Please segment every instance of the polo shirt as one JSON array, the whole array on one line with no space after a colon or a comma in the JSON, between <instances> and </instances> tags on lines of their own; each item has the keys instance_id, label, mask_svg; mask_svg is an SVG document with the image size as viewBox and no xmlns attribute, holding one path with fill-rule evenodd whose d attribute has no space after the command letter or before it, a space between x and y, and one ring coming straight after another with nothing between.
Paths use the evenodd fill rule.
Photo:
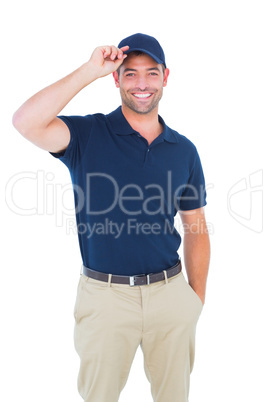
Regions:
<instances>
[{"instance_id":1,"label":"polo shirt","mask_svg":"<svg viewBox=\"0 0 268 402\"><path fill-rule=\"evenodd\" d=\"M154 273L175 265L180 257L178 252L181 242L181 237L174 225L174 218L177 212L195 209L206 205L205 180L199 156L196 147L189 139L168 127L161 116L157 116L163 128L162 133L155 138L151 144L138 132L133 129L124 116L121 106L109 114L94 114L83 116L58 116L69 128L71 139L65 152L51 154L62 161L69 170L73 185L77 229L83 265L94 270L117 275L134 275Z\"/></svg>"}]
</instances>

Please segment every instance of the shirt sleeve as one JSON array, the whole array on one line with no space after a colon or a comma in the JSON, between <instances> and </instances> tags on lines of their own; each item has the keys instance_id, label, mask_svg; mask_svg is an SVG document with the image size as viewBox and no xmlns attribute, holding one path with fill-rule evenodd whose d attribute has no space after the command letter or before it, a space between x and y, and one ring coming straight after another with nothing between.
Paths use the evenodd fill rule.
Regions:
<instances>
[{"instance_id":1,"label":"shirt sleeve","mask_svg":"<svg viewBox=\"0 0 268 402\"><path fill-rule=\"evenodd\" d=\"M200 158L198 153L195 148L196 153L194 162L192 168L190 172L189 178L182 193L180 200L180 210L191 210L203 207L207 204L206 197L205 180L202 166Z\"/></svg>"},{"instance_id":2,"label":"shirt sleeve","mask_svg":"<svg viewBox=\"0 0 268 402\"><path fill-rule=\"evenodd\" d=\"M87 116L58 116L67 126L70 132L70 141L66 150L62 152L57 153L49 152L52 156L59 159L70 169L74 169L81 161L86 150L89 139L92 131L93 119L92 114Z\"/></svg>"}]
</instances>

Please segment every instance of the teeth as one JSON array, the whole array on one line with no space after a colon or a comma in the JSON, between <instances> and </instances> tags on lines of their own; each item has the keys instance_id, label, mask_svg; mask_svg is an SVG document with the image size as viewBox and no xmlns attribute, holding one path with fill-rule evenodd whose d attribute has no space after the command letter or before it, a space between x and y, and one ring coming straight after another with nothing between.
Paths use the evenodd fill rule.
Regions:
<instances>
[{"instance_id":1,"label":"teeth","mask_svg":"<svg viewBox=\"0 0 268 402\"><path fill-rule=\"evenodd\" d=\"M135 97L140 98L146 98L152 95L150 94L133 94Z\"/></svg>"}]
</instances>

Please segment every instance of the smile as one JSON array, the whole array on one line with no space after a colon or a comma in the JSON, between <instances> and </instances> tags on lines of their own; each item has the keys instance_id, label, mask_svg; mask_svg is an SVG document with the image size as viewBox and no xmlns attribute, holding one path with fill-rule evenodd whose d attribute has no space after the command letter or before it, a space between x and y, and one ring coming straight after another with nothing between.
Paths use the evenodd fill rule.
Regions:
<instances>
[{"instance_id":1,"label":"smile","mask_svg":"<svg viewBox=\"0 0 268 402\"><path fill-rule=\"evenodd\" d=\"M142 99L148 98L152 96L152 93L142 94L135 93L133 94L132 95L137 98Z\"/></svg>"}]
</instances>

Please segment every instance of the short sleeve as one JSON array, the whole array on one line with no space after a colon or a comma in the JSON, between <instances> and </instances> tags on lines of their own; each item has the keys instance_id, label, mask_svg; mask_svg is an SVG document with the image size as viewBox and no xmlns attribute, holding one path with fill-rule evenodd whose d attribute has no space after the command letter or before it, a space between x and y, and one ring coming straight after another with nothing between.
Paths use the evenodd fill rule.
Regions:
<instances>
[{"instance_id":1,"label":"short sleeve","mask_svg":"<svg viewBox=\"0 0 268 402\"><path fill-rule=\"evenodd\" d=\"M180 200L180 210L191 210L201 208L207 204L206 197L205 180L200 158L198 153L195 148L196 153L194 162L192 168L190 172L189 178L182 193Z\"/></svg>"},{"instance_id":2,"label":"short sleeve","mask_svg":"<svg viewBox=\"0 0 268 402\"><path fill-rule=\"evenodd\" d=\"M70 141L67 148L64 152L55 153L51 152L50 153L53 157L58 158L70 169L74 169L80 162L84 154L92 131L93 119L93 115L88 115L86 116L58 116L67 126L70 132Z\"/></svg>"}]
</instances>

